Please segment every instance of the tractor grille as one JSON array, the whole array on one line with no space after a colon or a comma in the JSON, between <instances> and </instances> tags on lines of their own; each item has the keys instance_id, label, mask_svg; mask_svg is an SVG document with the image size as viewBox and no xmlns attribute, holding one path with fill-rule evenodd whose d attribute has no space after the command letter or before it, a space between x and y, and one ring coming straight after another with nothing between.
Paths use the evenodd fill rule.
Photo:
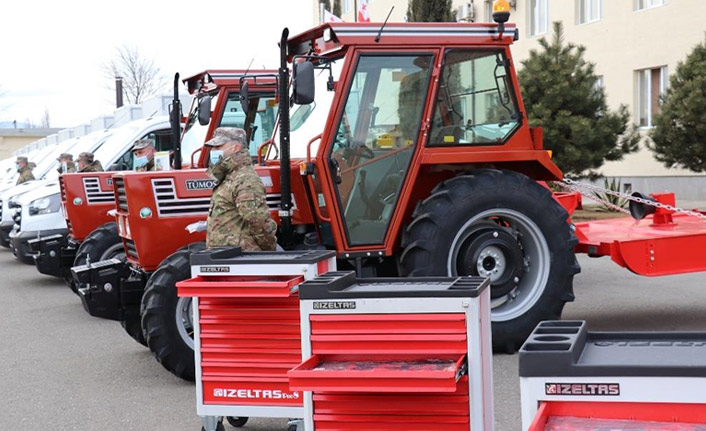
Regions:
<instances>
[{"instance_id":1,"label":"tractor grille","mask_svg":"<svg viewBox=\"0 0 706 431\"><path fill-rule=\"evenodd\" d=\"M136 246L133 240L128 239L124 239L124 242L126 253L129 257L131 257L136 260L139 261L139 259L137 251Z\"/></svg>"},{"instance_id":2,"label":"tractor grille","mask_svg":"<svg viewBox=\"0 0 706 431\"><path fill-rule=\"evenodd\" d=\"M124 211L126 214L128 211L127 197L125 190L124 179L117 176L114 180L115 200L117 208Z\"/></svg>"},{"instance_id":3,"label":"tractor grille","mask_svg":"<svg viewBox=\"0 0 706 431\"><path fill-rule=\"evenodd\" d=\"M74 233L72 227L70 220L67 217L66 222L66 223L69 234L73 236Z\"/></svg>"},{"instance_id":4,"label":"tractor grille","mask_svg":"<svg viewBox=\"0 0 706 431\"><path fill-rule=\"evenodd\" d=\"M152 179L152 185L157 207L158 216L162 217L192 215L207 215L210 205L210 197L182 198L177 197L173 178Z\"/></svg>"},{"instance_id":5,"label":"tractor grille","mask_svg":"<svg viewBox=\"0 0 706 431\"><path fill-rule=\"evenodd\" d=\"M101 191L100 185L100 181L98 177L91 177L89 178L83 178L84 189L86 196L88 204L103 204L110 203L114 201L115 197L113 192L105 192Z\"/></svg>"},{"instance_id":6,"label":"tractor grille","mask_svg":"<svg viewBox=\"0 0 706 431\"><path fill-rule=\"evenodd\" d=\"M60 192L61 201L65 203L66 203L67 198L64 179L61 175L59 178Z\"/></svg>"},{"instance_id":7,"label":"tractor grille","mask_svg":"<svg viewBox=\"0 0 706 431\"><path fill-rule=\"evenodd\" d=\"M279 210L281 206L281 194L277 193L278 194L266 194L266 203L269 210ZM296 202L293 194L291 195L292 205L292 209L296 209Z\"/></svg>"}]
</instances>

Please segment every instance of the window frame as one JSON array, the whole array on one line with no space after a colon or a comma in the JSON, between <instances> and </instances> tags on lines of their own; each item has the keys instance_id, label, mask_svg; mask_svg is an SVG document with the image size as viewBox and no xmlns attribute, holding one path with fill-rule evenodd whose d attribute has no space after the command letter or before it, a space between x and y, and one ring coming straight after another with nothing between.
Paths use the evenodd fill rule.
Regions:
<instances>
[{"instance_id":1,"label":"window frame","mask_svg":"<svg viewBox=\"0 0 706 431\"><path fill-rule=\"evenodd\" d=\"M428 135L424 147L428 149L447 148L467 148L484 147L501 146L506 145L515 134L522 128L524 117L520 104L520 99L515 87L515 81L512 77L509 64L507 62L510 57L508 54L507 49L495 47L488 47L482 48L446 48L440 53L443 57L436 90L434 95L437 99L434 99L430 117ZM509 85L508 90L512 89L511 101L514 105L519 115L516 126L499 142L473 142L461 144L457 143L449 144L429 144L432 138L433 122L436 112L438 100L438 93L441 81L446 65L445 57L447 53L452 51L485 51L498 53L502 54L506 62L505 67Z\"/></svg>"},{"instance_id":2,"label":"window frame","mask_svg":"<svg viewBox=\"0 0 706 431\"><path fill-rule=\"evenodd\" d=\"M664 6L667 4L667 0L635 0L634 5L634 11L636 12L648 10ZM643 6L640 6L642 2Z\"/></svg>"},{"instance_id":3,"label":"window frame","mask_svg":"<svg viewBox=\"0 0 706 431\"><path fill-rule=\"evenodd\" d=\"M660 74L660 82L658 98L666 91L668 84L668 65L654 67L636 70L636 111L636 122L640 129L650 129L654 127L653 120L653 114L652 76L654 70L659 70ZM644 79L645 86L645 99L647 100L646 111L646 124L642 125L640 115L643 102L642 89L641 84Z\"/></svg>"},{"instance_id":4,"label":"window frame","mask_svg":"<svg viewBox=\"0 0 706 431\"><path fill-rule=\"evenodd\" d=\"M353 84L356 78L361 59L365 57L398 57L427 56L431 58L426 86L426 92L419 117L416 138L412 147L412 153L406 169L405 178L401 182L396 201L391 213L393 217L388 220L384 235L378 242L362 244L352 242L344 211L345 206L341 200L338 185L334 182L335 175L330 162L335 149L337 132L333 133L330 141L325 151L325 165L324 174L331 187L331 191L339 210L335 219L344 235L346 247L352 247L377 248L385 245L397 208L401 201L404 182L409 174L416 154L424 144L422 132L426 109L429 102L431 88L433 84L434 69L438 63L439 50L387 51L370 51L363 49L356 52L352 66L348 72L349 76L345 85L345 96L341 98L335 123L336 127L331 129L337 131L343 120ZM330 221L334 222L333 216Z\"/></svg>"},{"instance_id":5,"label":"window frame","mask_svg":"<svg viewBox=\"0 0 706 431\"><path fill-rule=\"evenodd\" d=\"M529 37L534 37L544 35L549 33L549 0L530 0L529 4L529 8L528 19L529 19L528 28ZM534 14L534 5L538 5L537 7L542 10L538 11L545 16L541 20L541 15L537 22L536 27L540 27L540 22L543 21L544 26L544 30L539 30L535 29Z\"/></svg>"},{"instance_id":6,"label":"window frame","mask_svg":"<svg viewBox=\"0 0 706 431\"><path fill-rule=\"evenodd\" d=\"M577 0L577 20L576 18L577 25L581 25L593 23L597 22L602 20L603 16L603 0ZM588 18L592 9L594 2L597 2L597 17L592 19ZM582 22L582 17L585 18Z\"/></svg>"}]
</instances>

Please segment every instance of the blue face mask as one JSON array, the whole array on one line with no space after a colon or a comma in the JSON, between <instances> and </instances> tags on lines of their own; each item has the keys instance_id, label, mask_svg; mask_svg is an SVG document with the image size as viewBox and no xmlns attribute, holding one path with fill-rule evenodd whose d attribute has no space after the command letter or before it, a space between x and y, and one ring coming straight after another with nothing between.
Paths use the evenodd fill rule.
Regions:
<instances>
[{"instance_id":1,"label":"blue face mask","mask_svg":"<svg viewBox=\"0 0 706 431\"><path fill-rule=\"evenodd\" d=\"M213 165L217 164L222 158L224 154L224 152L220 150L211 150L210 153L210 164Z\"/></svg>"},{"instance_id":2,"label":"blue face mask","mask_svg":"<svg viewBox=\"0 0 706 431\"><path fill-rule=\"evenodd\" d=\"M139 157L135 157L134 160L134 169L140 168L146 165L148 162L149 161L147 156L141 156Z\"/></svg>"},{"instance_id":3,"label":"blue face mask","mask_svg":"<svg viewBox=\"0 0 706 431\"><path fill-rule=\"evenodd\" d=\"M21 168L19 164L17 163L15 163L16 170L19 171Z\"/></svg>"}]
</instances>

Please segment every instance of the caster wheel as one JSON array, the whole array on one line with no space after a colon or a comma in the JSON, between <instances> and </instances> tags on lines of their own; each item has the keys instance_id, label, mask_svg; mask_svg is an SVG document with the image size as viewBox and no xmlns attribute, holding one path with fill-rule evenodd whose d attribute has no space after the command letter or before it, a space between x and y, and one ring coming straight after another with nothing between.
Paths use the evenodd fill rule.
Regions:
<instances>
[{"instance_id":1,"label":"caster wheel","mask_svg":"<svg viewBox=\"0 0 706 431\"><path fill-rule=\"evenodd\" d=\"M216 431L225 431L225 428L222 422L219 422L216 428ZM203 427L202 426L201 431L205 431L205 428Z\"/></svg>"},{"instance_id":2,"label":"caster wheel","mask_svg":"<svg viewBox=\"0 0 706 431\"><path fill-rule=\"evenodd\" d=\"M249 417L231 417L230 416L226 417L226 419L229 424L234 427L241 427L245 425L248 421Z\"/></svg>"}]
</instances>

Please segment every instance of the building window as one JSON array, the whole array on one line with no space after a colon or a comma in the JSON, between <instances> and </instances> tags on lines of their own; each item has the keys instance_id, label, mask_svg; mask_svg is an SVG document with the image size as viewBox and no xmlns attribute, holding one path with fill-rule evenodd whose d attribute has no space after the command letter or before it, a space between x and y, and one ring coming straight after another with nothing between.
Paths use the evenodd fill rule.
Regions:
<instances>
[{"instance_id":1,"label":"building window","mask_svg":"<svg viewBox=\"0 0 706 431\"><path fill-rule=\"evenodd\" d=\"M583 24L597 21L601 19L602 11L602 0L578 0L578 20L579 24Z\"/></svg>"},{"instance_id":2,"label":"building window","mask_svg":"<svg viewBox=\"0 0 706 431\"><path fill-rule=\"evenodd\" d=\"M485 21L488 22L493 22L493 15L492 17L493 11L493 4L491 0L485 0L484 4L485 14Z\"/></svg>"},{"instance_id":3,"label":"building window","mask_svg":"<svg viewBox=\"0 0 706 431\"><path fill-rule=\"evenodd\" d=\"M351 10L351 1L353 0L344 0L344 8L343 13L349 13Z\"/></svg>"},{"instance_id":4,"label":"building window","mask_svg":"<svg viewBox=\"0 0 706 431\"><path fill-rule=\"evenodd\" d=\"M656 68L640 70L636 72L637 78L637 106L638 122L640 127L652 127L652 117L660 112L660 96L666 90L668 75L666 66Z\"/></svg>"},{"instance_id":5,"label":"building window","mask_svg":"<svg viewBox=\"0 0 706 431\"><path fill-rule=\"evenodd\" d=\"M635 10L639 11L640 10L648 9L656 7L663 6L666 2L666 0L635 0Z\"/></svg>"},{"instance_id":6,"label":"building window","mask_svg":"<svg viewBox=\"0 0 706 431\"><path fill-rule=\"evenodd\" d=\"M545 34L548 30L548 0L530 0L530 36Z\"/></svg>"}]
</instances>

